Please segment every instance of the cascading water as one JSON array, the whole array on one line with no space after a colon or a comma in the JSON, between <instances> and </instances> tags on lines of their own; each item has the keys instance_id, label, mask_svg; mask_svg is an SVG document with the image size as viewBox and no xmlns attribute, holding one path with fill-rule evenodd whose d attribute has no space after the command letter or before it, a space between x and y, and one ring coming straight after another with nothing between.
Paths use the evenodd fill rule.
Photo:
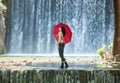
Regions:
<instances>
[{"instance_id":1,"label":"cascading water","mask_svg":"<svg viewBox=\"0 0 120 83\"><path fill-rule=\"evenodd\" d=\"M10 5L9 14L10 12L9 19L9 26L7 31L6 44L7 52L10 53L41 53L39 54L46 53L55 53L57 52L57 48L55 39L53 37L53 33L52 35L54 25L60 22L64 22L70 26L73 33L72 41L68 44L66 45L65 50L66 53L80 54L83 53L96 53L96 50L101 47L102 43L103 44L107 45L113 42L114 24L114 15L113 0L12 0L10 1Z\"/></svg>"}]
</instances>

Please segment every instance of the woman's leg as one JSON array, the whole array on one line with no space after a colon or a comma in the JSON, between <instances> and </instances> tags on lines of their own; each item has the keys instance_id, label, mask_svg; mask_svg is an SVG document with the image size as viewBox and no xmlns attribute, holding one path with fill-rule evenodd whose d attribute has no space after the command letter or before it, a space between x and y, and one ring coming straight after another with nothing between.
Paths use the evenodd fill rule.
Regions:
<instances>
[{"instance_id":1,"label":"woman's leg","mask_svg":"<svg viewBox=\"0 0 120 83\"><path fill-rule=\"evenodd\" d=\"M64 43L60 43L59 46L59 55L61 59L61 68L64 68L64 62L65 64L65 68L66 68L70 65L68 65L66 60L65 62L64 54L64 50L65 44Z\"/></svg>"},{"instance_id":2,"label":"woman's leg","mask_svg":"<svg viewBox=\"0 0 120 83\"><path fill-rule=\"evenodd\" d=\"M65 44L64 43L60 43L59 46L59 55L61 59L62 63L63 62L65 61L64 54L64 50Z\"/></svg>"},{"instance_id":3,"label":"woman's leg","mask_svg":"<svg viewBox=\"0 0 120 83\"><path fill-rule=\"evenodd\" d=\"M64 60L65 62L64 53L63 55L64 51L64 43L62 44L61 42L59 45L59 55L61 59L61 64L60 68L64 68Z\"/></svg>"},{"instance_id":4,"label":"woman's leg","mask_svg":"<svg viewBox=\"0 0 120 83\"><path fill-rule=\"evenodd\" d=\"M67 61L65 61L64 54L64 50L65 44L63 43L60 44L59 52L61 59L62 63L61 68L63 68L64 66L63 62L64 63L65 63L65 68L69 67L69 64L68 66Z\"/></svg>"}]
</instances>

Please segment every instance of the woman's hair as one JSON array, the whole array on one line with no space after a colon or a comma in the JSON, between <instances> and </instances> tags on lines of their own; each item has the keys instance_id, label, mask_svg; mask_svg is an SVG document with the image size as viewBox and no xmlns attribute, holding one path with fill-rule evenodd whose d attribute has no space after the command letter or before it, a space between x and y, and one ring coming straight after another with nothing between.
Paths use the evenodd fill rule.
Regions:
<instances>
[{"instance_id":1,"label":"woman's hair","mask_svg":"<svg viewBox=\"0 0 120 83\"><path fill-rule=\"evenodd\" d=\"M61 28L63 34L63 38L65 36L66 32L64 26L59 27Z\"/></svg>"}]
</instances>

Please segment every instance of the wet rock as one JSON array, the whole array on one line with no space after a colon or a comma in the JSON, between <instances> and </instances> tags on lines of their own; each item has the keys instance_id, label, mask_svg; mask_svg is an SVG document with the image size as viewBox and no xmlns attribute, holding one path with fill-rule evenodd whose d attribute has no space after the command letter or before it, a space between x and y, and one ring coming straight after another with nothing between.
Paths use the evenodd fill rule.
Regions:
<instances>
[{"instance_id":1,"label":"wet rock","mask_svg":"<svg viewBox=\"0 0 120 83\"><path fill-rule=\"evenodd\" d=\"M4 68L12 66L9 64L2 64L1 67L5 67Z\"/></svg>"},{"instance_id":2,"label":"wet rock","mask_svg":"<svg viewBox=\"0 0 120 83\"><path fill-rule=\"evenodd\" d=\"M27 64L21 63L17 63L13 64L13 66L25 66Z\"/></svg>"},{"instance_id":3,"label":"wet rock","mask_svg":"<svg viewBox=\"0 0 120 83\"><path fill-rule=\"evenodd\" d=\"M0 63L6 63L6 61L0 61Z\"/></svg>"},{"instance_id":4,"label":"wet rock","mask_svg":"<svg viewBox=\"0 0 120 83\"><path fill-rule=\"evenodd\" d=\"M27 63L27 60L26 60L21 61Z\"/></svg>"},{"instance_id":5,"label":"wet rock","mask_svg":"<svg viewBox=\"0 0 120 83\"><path fill-rule=\"evenodd\" d=\"M14 61L12 60L10 61L8 62L10 63L14 63Z\"/></svg>"},{"instance_id":6,"label":"wet rock","mask_svg":"<svg viewBox=\"0 0 120 83\"><path fill-rule=\"evenodd\" d=\"M28 62L27 64L26 62L26 66L32 66L33 63L32 62Z\"/></svg>"}]
</instances>

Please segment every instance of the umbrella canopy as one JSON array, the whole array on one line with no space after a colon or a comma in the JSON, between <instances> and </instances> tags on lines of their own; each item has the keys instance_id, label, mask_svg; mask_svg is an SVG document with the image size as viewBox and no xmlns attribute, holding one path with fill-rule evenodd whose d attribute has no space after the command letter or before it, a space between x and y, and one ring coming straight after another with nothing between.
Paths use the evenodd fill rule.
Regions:
<instances>
[{"instance_id":1,"label":"umbrella canopy","mask_svg":"<svg viewBox=\"0 0 120 83\"><path fill-rule=\"evenodd\" d=\"M72 33L69 26L66 24L62 23L58 23L58 24L54 26L54 29L53 34L56 40L58 41L58 38L57 38L59 30L59 27L63 26L65 29L65 35L63 40L65 44L66 44L71 41L72 35Z\"/></svg>"}]
</instances>

